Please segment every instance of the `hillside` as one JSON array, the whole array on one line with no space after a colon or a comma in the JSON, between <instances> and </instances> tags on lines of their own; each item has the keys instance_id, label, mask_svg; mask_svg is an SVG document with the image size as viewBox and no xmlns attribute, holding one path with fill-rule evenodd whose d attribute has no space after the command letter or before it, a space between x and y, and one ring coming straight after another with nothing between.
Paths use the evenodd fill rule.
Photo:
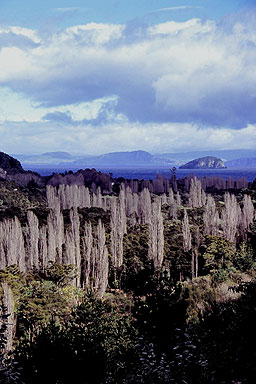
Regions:
<instances>
[{"instance_id":1,"label":"hillside","mask_svg":"<svg viewBox=\"0 0 256 384\"><path fill-rule=\"evenodd\" d=\"M136 151L118 152L107 153L90 159L87 158L83 159L79 159L74 162L74 164L88 164L91 166L118 167L132 167L147 166L147 167L159 165L167 165L171 162L165 159L158 158L154 156L148 152L140 150Z\"/></svg>"},{"instance_id":2,"label":"hillside","mask_svg":"<svg viewBox=\"0 0 256 384\"><path fill-rule=\"evenodd\" d=\"M43 154L42 156L55 158L61 159L68 160L72 159L72 157L69 153L61 151L56 151L58 152L48 152Z\"/></svg>"},{"instance_id":3,"label":"hillside","mask_svg":"<svg viewBox=\"0 0 256 384\"><path fill-rule=\"evenodd\" d=\"M256 158L239 158L241 159L236 159L228 161L225 163L227 167L227 168L232 169L232 168L236 169L241 168L256 168Z\"/></svg>"},{"instance_id":4,"label":"hillside","mask_svg":"<svg viewBox=\"0 0 256 384\"><path fill-rule=\"evenodd\" d=\"M13 156L19 160L24 166L24 167L30 165L54 165L65 164L69 164L77 159L77 157L73 156L66 152L49 152L42 154L38 155L28 154L27 155L21 154L14 154Z\"/></svg>"},{"instance_id":5,"label":"hillside","mask_svg":"<svg viewBox=\"0 0 256 384\"><path fill-rule=\"evenodd\" d=\"M95 157L91 159L86 158L82 158L75 161L74 163L78 164L82 164L84 162L91 165L109 166L128 165L143 164L147 163L151 161L153 156L149 153L144 151L133 151L131 152L116 152L108 153Z\"/></svg>"},{"instance_id":6,"label":"hillside","mask_svg":"<svg viewBox=\"0 0 256 384\"><path fill-rule=\"evenodd\" d=\"M211 156L207 156L205 157L199 158L191 161L179 167L181 169L222 169L226 168L224 163L221 159Z\"/></svg>"},{"instance_id":7,"label":"hillside","mask_svg":"<svg viewBox=\"0 0 256 384\"><path fill-rule=\"evenodd\" d=\"M13 174L20 173L24 172L24 171L19 161L5 153L1 152L0 153L0 168L5 171L10 175Z\"/></svg>"}]
</instances>

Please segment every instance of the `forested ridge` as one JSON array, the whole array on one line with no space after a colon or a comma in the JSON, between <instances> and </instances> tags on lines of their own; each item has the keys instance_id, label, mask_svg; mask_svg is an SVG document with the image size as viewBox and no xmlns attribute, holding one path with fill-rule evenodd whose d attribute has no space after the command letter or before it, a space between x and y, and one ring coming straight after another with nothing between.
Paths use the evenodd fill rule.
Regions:
<instances>
[{"instance_id":1,"label":"forested ridge","mask_svg":"<svg viewBox=\"0 0 256 384\"><path fill-rule=\"evenodd\" d=\"M192 176L176 181L174 168L169 179L159 176L154 180L132 180L118 179L90 170L57 174L44 178L32 173L16 174L0 179L0 285L2 309L0 336L1 360L0 383L50 383L55 384L82 383L255 383L255 353L256 287L255 283L256 253L256 224L255 219L256 183L247 183L246 179L226 180L214 176L198 179Z\"/></svg>"}]
</instances>

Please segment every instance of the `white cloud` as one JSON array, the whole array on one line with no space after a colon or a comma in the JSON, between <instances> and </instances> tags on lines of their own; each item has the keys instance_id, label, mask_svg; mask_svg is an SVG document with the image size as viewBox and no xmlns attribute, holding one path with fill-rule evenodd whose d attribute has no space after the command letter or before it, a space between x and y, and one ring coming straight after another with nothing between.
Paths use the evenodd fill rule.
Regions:
<instances>
[{"instance_id":1,"label":"white cloud","mask_svg":"<svg viewBox=\"0 0 256 384\"><path fill-rule=\"evenodd\" d=\"M71 41L72 45L76 39L79 39L80 44L82 43L102 45L107 43L112 40L120 39L125 28L125 25L104 24L94 23L90 23L86 25L79 25L67 28L64 32L54 37L58 40L62 41Z\"/></svg>"},{"instance_id":2,"label":"white cloud","mask_svg":"<svg viewBox=\"0 0 256 384\"><path fill-rule=\"evenodd\" d=\"M9 121L14 122L24 122L33 123L40 122L47 115L62 113L70 117L73 122L77 122L85 120L90 120L97 119L102 107L110 103L117 104L117 98L113 96L111 97L93 100L92 102L76 103L77 104L64 105L57 107L43 107L38 103L23 96L22 94L13 92L8 87L4 87L0 89L0 98L1 102L0 107L0 122L4 123Z\"/></svg>"},{"instance_id":3,"label":"white cloud","mask_svg":"<svg viewBox=\"0 0 256 384\"><path fill-rule=\"evenodd\" d=\"M1 147L5 151L11 153L42 153L48 151L64 150L64 151L95 155L113 151L122 151L143 149L152 153L188 151L195 150L238 149L242 148L255 149L256 131L256 125L249 125L241 130L205 128L201 129L194 125L181 123L177 124L148 124L132 123L128 122L105 124L98 126L82 123L75 126L63 123L29 123L13 123L12 124L0 123ZM10 129L12 133L12 139L10 139Z\"/></svg>"},{"instance_id":4,"label":"white cloud","mask_svg":"<svg viewBox=\"0 0 256 384\"><path fill-rule=\"evenodd\" d=\"M21 131L12 124L17 140L22 141L22 132L26 132L27 148L52 146L50 140L59 138L58 146L70 151L74 145L86 152L102 153L110 150L143 149L154 151L188 150L192 145L199 150L203 146L223 148L252 147L255 135L256 111L255 107L256 99L256 26L246 18L232 23L232 29L211 21L203 22L197 18L181 23L171 21L148 27L136 26L133 34L123 25L101 24L92 23L70 27L53 35L38 38L39 44L31 46L5 46L0 51L0 104L0 120L2 124L2 136L4 145L16 145L7 132L10 126L8 122L23 122ZM33 36L32 32L16 28L14 33ZM47 138L50 132L52 139ZM30 123L27 128L25 121Z\"/></svg>"},{"instance_id":5,"label":"white cloud","mask_svg":"<svg viewBox=\"0 0 256 384\"><path fill-rule=\"evenodd\" d=\"M185 22L180 22L170 21L163 23L155 25L149 28L149 32L151 35L166 34L176 34L182 31L189 29L190 38L192 35L199 34L197 33L202 34L212 32L215 28L215 23L211 21L208 21L204 24L201 23L200 19L195 19L195 18L189 20Z\"/></svg>"},{"instance_id":6,"label":"white cloud","mask_svg":"<svg viewBox=\"0 0 256 384\"><path fill-rule=\"evenodd\" d=\"M37 68L37 64L34 65L33 61L33 57L30 52L28 53L24 50L18 47L4 47L0 52L0 82L4 83L7 82L20 79L28 79L32 77Z\"/></svg>"},{"instance_id":7,"label":"white cloud","mask_svg":"<svg viewBox=\"0 0 256 384\"><path fill-rule=\"evenodd\" d=\"M3 34L7 34L11 33L18 36L23 36L31 40L35 43L40 43L41 40L40 39L36 31L31 29L17 26L3 27L0 26L0 35Z\"/></svg>"}]
</instances>

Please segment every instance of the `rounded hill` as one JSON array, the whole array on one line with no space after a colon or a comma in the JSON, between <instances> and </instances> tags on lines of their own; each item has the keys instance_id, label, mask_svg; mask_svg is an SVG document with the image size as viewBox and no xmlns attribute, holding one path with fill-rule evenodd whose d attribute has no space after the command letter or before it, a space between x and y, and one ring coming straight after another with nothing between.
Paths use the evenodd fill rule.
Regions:
<instances>
[{"instance_id":1,"label":"rounded hill","mask_svg":"<svg viewBox=\"0 0 256 384\"><path fill-rule=\"evenodd\" d=\"M224 164L223 160L220 159L212 156L208 156L200 158L191 161L179 167L181 169L222 169L226 168L225 164Z\"/></svg>"}]
</instances>

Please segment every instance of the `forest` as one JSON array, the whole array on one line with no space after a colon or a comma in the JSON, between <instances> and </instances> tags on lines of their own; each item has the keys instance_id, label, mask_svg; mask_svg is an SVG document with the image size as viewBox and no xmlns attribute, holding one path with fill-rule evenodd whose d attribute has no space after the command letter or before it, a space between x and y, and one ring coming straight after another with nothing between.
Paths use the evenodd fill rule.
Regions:
<instances>
[{"instance_id":1,"label":"forest","mask_svg":"<svg viewBox=\"0 0 256 384\"><path fill-rule=\"evenodd\" d=\"M43 178L33 173L18 173L5 177L0 175L0 290L1 304L0 337L0 382L4 384L93 384L172 383L176 384L210 383L223 384L254 383L256 375L255 325L256 321L256 181L248 183L244 178L226 180L216 176L197 178L192 175L177 181L174 168L167 179L159 175L155 180L129 180L87 169L76 172L68 172Z\"/></svg>"}]
</instances>

